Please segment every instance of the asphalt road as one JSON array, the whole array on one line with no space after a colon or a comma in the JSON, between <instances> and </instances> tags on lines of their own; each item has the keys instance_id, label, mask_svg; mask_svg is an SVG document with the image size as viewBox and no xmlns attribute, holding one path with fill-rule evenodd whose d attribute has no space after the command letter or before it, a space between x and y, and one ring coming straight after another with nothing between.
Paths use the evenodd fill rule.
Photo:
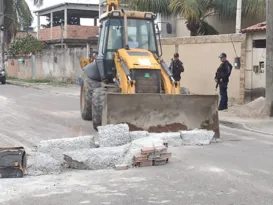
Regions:
<instances>
[{"instance_id":1,"label":"asphalt road","mask_svg":"<svg viewBox=\"0 0 273 205\"><path fill-rule=\"evenodd\" d=\"M83 204L102 205L146 205L150 204L195 205L272 205L273 195L273 162L272 158L273 144L272 136L264 135L221 126L222 141L206 146L191 146L172 148L173 157L168 165L157 167L139 168L122 171L109 170L97 171L72 171L57 175L34 177L28 177L21 179L0 179L0 204L7 205L78 205ZM8 85L0 88L0 98L6 97L5 103L0 103L1 121L1 144L4 135L4 143L20 142L32 145L42 139L72 136L78 133L71 132L70 126L82 127L87 133L91 127L81 121L77 110L79 105L77 94L68 96L63 94L56 95L52 92L21 88ZM48 93L53 94L48 97Z\"/></svg>"},{"instance_id":2,"label":"asphalt road","mask_svg":"<svg viewBox=\"0 0 273 205\"><path fill-rule=\"evenodd\" d=\"M89 135L93 133L92 123L81 120L80 112L79 87L75 86L70 88L46 87L40 86L40 90L36 89L10 85L0 85L0 146L15 146L22 145L29 149L34 146L42 140L58 138L62 138L73 137L81 135Z\"/></svg>"}]
</instances>

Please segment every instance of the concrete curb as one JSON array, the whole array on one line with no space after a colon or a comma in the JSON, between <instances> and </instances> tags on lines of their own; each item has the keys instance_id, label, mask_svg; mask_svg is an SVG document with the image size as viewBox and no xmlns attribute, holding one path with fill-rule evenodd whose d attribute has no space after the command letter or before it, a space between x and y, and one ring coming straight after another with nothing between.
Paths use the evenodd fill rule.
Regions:
<instances>
[{"instance_id":1,"label":"concrete curb","mask_svg":"<svg viewBox=\"0 0 273 205\"><path fill-rule=\"evenodd\" d=\"M273 133L264 132L257 130L251 128L244 123L240 122L233 122L225 120L221 120L218 122L221 122L219 123L228 127L235 128L248 131L260 134L273 136Z\"/></svg>"},{"instance_id":2,"label":"concrete curb","mask_svg":"<svg viewBox=\"0 0 273 205\"><path fill-rule=\"evenodd\" d=\"M8 80L7 79L6 84L18 86L23 87L29 88L33 88L39 90L40 90L42 89L34 85L29 84L22 82Z\"/></svg>"}]
</instances>

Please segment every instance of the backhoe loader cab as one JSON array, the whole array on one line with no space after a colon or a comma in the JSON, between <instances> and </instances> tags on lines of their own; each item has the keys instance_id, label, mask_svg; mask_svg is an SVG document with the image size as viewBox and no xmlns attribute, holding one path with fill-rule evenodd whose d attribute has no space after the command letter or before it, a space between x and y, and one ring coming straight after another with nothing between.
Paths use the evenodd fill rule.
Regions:
<instances>
[{"instance_id":1,"label":"backhoe loader cab","mask_svg":"<svg viewBox=\"0 0 273 205\"><path fill-rule=\"evenodd\" d=\"M126 12L126 14L122 11L117 10L109 12L102 15L100 19L100 24L101 22L99 41L97 61L98 61L100 65L103 65L104 69L105 78L111 81L115 76L115 65L113 55L116 52L120 49L124 48L129 49L142 49L153 53L159 56L159 53L156 35L156 30L154 21L156 17L153 13L137 12ZM123 17L126 15L126 18Z\"/></svg>"}]
</instances>

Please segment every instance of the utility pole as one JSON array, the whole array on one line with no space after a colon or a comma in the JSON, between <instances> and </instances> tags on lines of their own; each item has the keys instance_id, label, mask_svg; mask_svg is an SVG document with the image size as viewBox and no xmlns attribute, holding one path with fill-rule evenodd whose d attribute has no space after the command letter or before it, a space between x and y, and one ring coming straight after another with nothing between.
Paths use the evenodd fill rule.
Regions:
<instances>
[{"instance_id":1,"label":"utility pole","mask_svg":"<svg viewBox=\"0 0 273 205\"><path fill-rule=\"evenodd\" d=\"M273 0L267 0L266 5L266 95L266 99L269 110L270 117L272 117L273 115Z\"/></svg>"},{"instance_id":2,"label":"utility pole","mask_svg":"<svg viewBox=\"0 0 273 205\"><path fill-rule=\"evenodd\" d=\"M103 10L104 12L104 7L107 2L106 0L99 0L99 17L104 13Z\"/></svg>"},{"instance_id":3,"label":"utility pole","mask_svg":"<svg viewBox=\"0 0 273 205\"><path fill-rule=\"evenodd\" d=\"M61 22L61 48L63 49L64 35L64 24L65 23Z\"/></svg>"},{"instance_id":4,"label":"utility pole","mask_svg":"<svg viewBox=\"0 0 273 205\"><path fill-rule=\"evenodd\" d=\"M0 70L5 68L4 65L4 0L0 0Z\"/></svg>"},{"instance_id":5,"label":"utility pole","mask_svg":"<svg viewBox=\"0 0 273 205\"><path fill-rule=\"evenodd\" d=\"M241 24L242 8L242 0L237 0L237 4L236 17L236 33L240 33L241 31Z\"/></svg>"},{"instance_id":6,"label":"utility pole","mask_svg":"<svg viewBox=\"0 0 273 205\"><path fill-rule=\"evenodd\" d=\"M99 0L99 19L100 17L102 12L101 11L101 7L102 9L101 4L102 4L101 0Z\"/></svg>"}]
</instances>

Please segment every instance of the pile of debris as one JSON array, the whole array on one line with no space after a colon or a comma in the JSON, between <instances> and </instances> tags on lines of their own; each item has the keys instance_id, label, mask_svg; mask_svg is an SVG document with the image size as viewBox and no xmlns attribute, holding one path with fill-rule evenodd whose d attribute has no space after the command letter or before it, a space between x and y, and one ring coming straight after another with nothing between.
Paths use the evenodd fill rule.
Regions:
<instances>
[{"instance_id":1,"label":"pile of debris","mask_svg":"<svg viewBox=\"0 0 273 205\"><path fill-rule=\"evenodd\" d=\"M239 106L234 106L230 108L230 112L235 114L240 117L247 118L267 118L269 115L269 109L267 105L266 99L264 97L260 97L256 99L255 100L243 105Z\"/></svg>"},{"instance_id":2,"label":"pile of debris","mask_svg":"<svg viewBox=\"0 0 273 205\"><path fill-rule=\"evenodd\" d=\"M167 151L167 146L156 146L154 147L150 147L142 148L141 150L141 154L134 156L133 161L133 165L134 167L138 167L153 166L164 165L169 162L170 157L171 159L172 153L168 152ZM167 143L164 144L167 145Z\"/></svg>"},{"instance_id":3,"label":"pile of debris","mask_svg":"<svg viewBox=\"0 0 273 205\"><path fill-rule=\"evenodd\" d=\"M167 151L169 147L179 147L187 145L209 145L214 137L214 132L206 130L196 130L167 133L151 133L144 131L140 131L130 132L127 124L120 124L118 125L110 125L99 127L98 136L86 136L73 138L49 140L41 142L33 153L29 153L28 162L27 174L32 175L57 174L67 169L94 170L111 169L115 168L119 170L122 170L137 166L137 167L163 165L167 163L173 154Z\"/></svg>"}]
</instances>

